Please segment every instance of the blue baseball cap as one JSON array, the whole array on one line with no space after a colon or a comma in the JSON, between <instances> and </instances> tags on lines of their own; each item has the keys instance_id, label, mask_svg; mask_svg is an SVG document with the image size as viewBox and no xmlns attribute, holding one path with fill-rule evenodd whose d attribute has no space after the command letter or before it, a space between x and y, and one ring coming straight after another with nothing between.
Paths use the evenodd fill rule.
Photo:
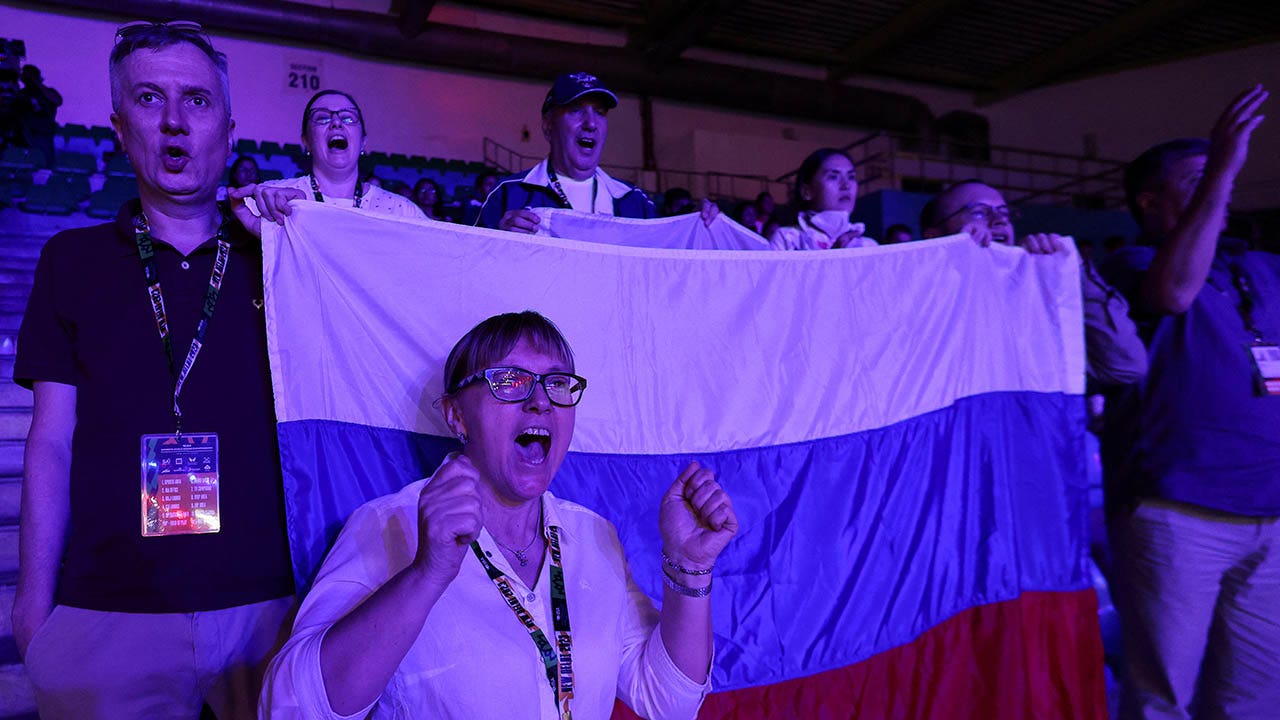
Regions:
<instances>
[{"instance_id":1,"label":"blue baseball cap","mask_svg":"<svg viewBox=\"0 0 1280 720\"><path fill-rule=\"evenodd\" d=\"M551 109L567 105L584 96L591 94L600 95L607 109L617 107L618 99L614 93L603 86L597 77L585 72L575 72L562 75L556 78L543 103L541 112L544 116Z\"/></svg>"}]
</instances>

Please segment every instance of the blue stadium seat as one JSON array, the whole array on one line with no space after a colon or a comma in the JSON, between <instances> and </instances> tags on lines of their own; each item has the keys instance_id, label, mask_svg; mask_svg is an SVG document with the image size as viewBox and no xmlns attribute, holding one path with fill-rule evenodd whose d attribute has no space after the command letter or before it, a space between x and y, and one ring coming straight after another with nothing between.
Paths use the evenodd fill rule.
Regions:
<instances>
[{"instance_id":1,"label":"blue stadium seat","mask_svg":"<svg viewBox=\"0 0 1280 720\"><path fill-rule=\"evenodd\" d=\"M63 172L84 175L92 175L98 171L98 164L97 159L93 154L68 151L57 153L52 169L57 172Z\"/></svg>"},{"instance_id":2,"label":"blue stadium seat","mask_svg":"<svg viewBox=\"0 0 1280 720\"><path fill-rule=\"evenodd\" d=\"M31 148L9 147L0 156L0 168L6 168L34 170L45 165L45 159L42 152Z\"/></svg>"}]
</instances>

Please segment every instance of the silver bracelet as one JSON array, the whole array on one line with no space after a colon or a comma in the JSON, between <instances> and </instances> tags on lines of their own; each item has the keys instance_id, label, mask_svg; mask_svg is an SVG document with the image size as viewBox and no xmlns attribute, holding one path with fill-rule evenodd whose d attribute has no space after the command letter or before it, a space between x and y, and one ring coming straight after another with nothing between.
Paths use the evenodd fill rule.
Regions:
<instances>
[{"instance_id":1,"label":"silver bracelet","mask_svg":"<svg viewBox=\"0 0 1280 720\"><path fill-rule=\"evenodd\" d=\"M664 583L670 589L682 595L695 598L708 597L711 591L711 583L709 582L707 586L699 588L693 588L676 582L665 572L661 572Z\"/></svg>"},{"instance_id":2,"label":"silver bracelet","mask_svg":"<svg viewBox=\"0 0 1280 720\"><path fill-rule=\"evenodd\" d=\"M682 567L673 560L662 550L662 558L664 565L682 574L693 576L702 576L711 574L713 570L714 566L705 569L697 570L692 570Z\"/></svg>"}]
</instances>

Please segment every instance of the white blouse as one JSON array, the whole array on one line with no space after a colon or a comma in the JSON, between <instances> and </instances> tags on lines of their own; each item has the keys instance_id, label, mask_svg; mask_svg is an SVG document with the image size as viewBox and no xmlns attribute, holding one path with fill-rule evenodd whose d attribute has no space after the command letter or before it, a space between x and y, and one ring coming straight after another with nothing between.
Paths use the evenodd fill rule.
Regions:
<instances>
[{"instance_id":1,"label":"white blouse","mask_svg":"<svg viewBox=\"0 0 1280 720\"><path fill-rule=\"evenodd\" d=\"M833 211L817 212L808 211L800 213L796 226L777 227L768 239L773 250L809 250L830 249L838 238L850 231L861 233L865 231L865 226L861 223L852 223L849 218L849 214L843 211ZM865 247L879 245L873 238L862 236L845 247Z\"/></svg>"},{"instance_id":2,"label":"white blouse","mask_svg":"<svg viewBox=\"0 0 1280 720\"><path fill-rule=\"evenodd\" d=\"M329 705L320 669L320 645L328 629L413 560L417 546L417 501L427 479L412 483L397 493L371 501L353 513L325 561L298 614L291 637L269 668L259 708L262 718L421 718L557 720L558 709L535 645L473 554L467 553L458 574L430 612L425 625L377 702L352 716L337 715ZM559 526L574 650L575 694L570 707L575 720L608 720L617 696L643 717L695 718L710 685L692 682L674 664L662 643L657 610L633 581L614 526L595 512L547 493L542 496L544 527ZM478 541L490 560L504 573L539 627L553 639L548 559L533 589L526 586L507 562L490 535L482 530Z\"/></svg>"},{"instance_id":3,"label":"white blouse","mask_svg":"<svg viewBox=\"0 0 1280 720\"><path fill-rule=\"evenodd\" d=\"M360 209L372 213L382 214L414 219L426 219L426 216L420 208L409 199L376 186L366 183ZM304 175L296 178L268 181L261 184L265 186L291 188L303 191L308 199L314 199L314 194L309 175ZM354 206L354 198L334 198L322 194L324 202L338 206L350 208Z\"/></svg>"}]
</instances>

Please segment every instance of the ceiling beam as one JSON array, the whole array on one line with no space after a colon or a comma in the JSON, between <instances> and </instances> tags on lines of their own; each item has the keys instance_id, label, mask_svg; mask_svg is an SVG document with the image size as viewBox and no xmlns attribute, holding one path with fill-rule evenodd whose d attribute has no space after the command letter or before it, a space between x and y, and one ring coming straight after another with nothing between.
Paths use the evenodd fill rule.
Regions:
<instances>
[{"instance_id":1,"label":"ceiling beam","mask_svg":"<svg viewBox=\"0 0 1280 720\"><path fill-rule=\"evenodd\" d=\"M1051 82L1092 59L1118 48L1158 26L1181 17L1205 4L1207 0L1150 0L1137 6L1019 65L993 80L990 91L978 95L978 105L988 105L1010 97L1022 91Z\"/></svg>"},{"instance_id":2,"label":"ceiling beam","mask_svg":"<svg viewBox=\"0 0 1280 720\"><path fill-rule=\"evenodd\" d=\"M678 58L686 50L699 42L723 16L742 4L744 0L696 0L692 2L678 3L672 12L658 14L639 34L639 41L634 43L652 69L661 70Z\"/></svg>"},{"instance_id":3,"label":"ceiling beam","mask_svg":"<svg viewBox=\"0 0 1280 720\"><path fill-rule=\"evenodd\" d=\"M202 23L207 29L263 37L268 43L284 40L411 63L548 82L566 71L587 70L603 78L614 91L861 128L913 133L924 130L933 117L923 101L903 93L843 85L832 87L823 81L738 66L695 60L683 61L680 73L658 72L648 67L642 55L634 49L544 39L430 22L422 34L411 39L401 35L396 18L389 15L327 8L281 0L45 0L38 6L72 8L123 19L180 17Z\"/></svg>"},{"instance_id":4,"label":"ceiling beam","mask_svg":"<svg viewBox=\"0 0 1280 720\"><path fill-rule=\"evenodd\" d=\"M398 25L400 32L405 38L414 38L421 34L425 31L431 11L436 4L436 0L404 0L403 7L400 14Z\"/></svg>"},{"instance_id":5,"label":"ceiling beam","mask_svg":"<svg viewBox=\"0 0 1280 720\"><path fill-rule=\"evenodd\" d=\"M922 0L910 4L907 8L873 31L863 35L851 43L838 54L838 62L834 64L828 75L829 82L838 82L864 67L872 57L890 47L899 44L929 28L941 20L946 12L964 4L971 4L971 0Z\"/></svg>"}]
</instances>

